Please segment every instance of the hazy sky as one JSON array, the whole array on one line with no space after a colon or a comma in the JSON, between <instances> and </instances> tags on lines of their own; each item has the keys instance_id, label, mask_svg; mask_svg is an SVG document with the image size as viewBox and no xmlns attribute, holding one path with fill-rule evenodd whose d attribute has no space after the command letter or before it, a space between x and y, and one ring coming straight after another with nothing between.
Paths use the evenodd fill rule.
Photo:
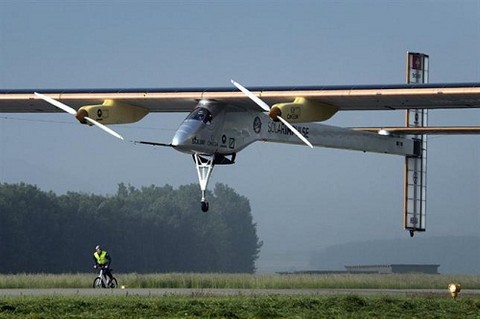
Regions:
<instances>
[{"instance_id":1,"label":"hazy sky","mask_svg":"<svg viewBox=\"0 0 480 319\"><path fill-rule=\"evenodd\" d=\"M407 50L430 54L430 82L480 82L480 1L137 1L4 1L0 3L0 89L92 88L187 87L228 87L232 78L246 86L356 84L392 84L405 82L405 57ZM382 238L405 238L409 235L402 228L403 158L394 156L276 144L256 143L239 153L235 166L216 166L210 184L211 190L216 182L225 183L250 199L259 237L265 242L258 265L260 271L277 270L275 260L289 257L289 267L302 268L310 251L321 249L332 244ZM178 152L123 143L96 129L79 125L66 114L0 114L0 182L27 182L58 193L76 191L112 194L120 181L137 186L196 183L197 178L192 159ZM479 197L479 137L475 136L431 137L428 142L428 200L427 233L416 235L426 237L453 234L478 235L480 202ZM143 139L168 143L186 114L151 114L139 123L114 128L128 139ZM340 113L326 123L340 126L403 125L403 111ZM480 124L480 111L430 111L429 118L431 125Z\"/></svg>"}]
</instances>

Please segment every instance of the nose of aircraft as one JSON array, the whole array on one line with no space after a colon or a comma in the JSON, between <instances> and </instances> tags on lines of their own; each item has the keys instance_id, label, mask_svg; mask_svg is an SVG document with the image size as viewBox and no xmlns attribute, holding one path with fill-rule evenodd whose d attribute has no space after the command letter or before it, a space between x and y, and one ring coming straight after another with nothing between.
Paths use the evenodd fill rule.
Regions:
<instances>
[{"instance_id":1,"label":"nose of aircraft","mask_svg":"<svg viewBox=\"0 0 480 319\"><path fill-rule=\"evenodd\" d=\"M191 150L192 146L192 140L196 135L201 126L202 123L198 121L186 120L180 126L177 130L173 138L171 143L177 150L181 151L185 151L187 152Z\"/></svg>"},{"instance_id":2,"label":"nose of aircraft","mask_svg":"<svg viewBox=\"0 0 480 319\"><path fill-rule=\"evenodd\" d=\"M181 126L176 132L171 142L172 146L179 147L184 146L186 142L188 139L189 135L186 131L181 129Z\"/></svg>"}]
</instances>

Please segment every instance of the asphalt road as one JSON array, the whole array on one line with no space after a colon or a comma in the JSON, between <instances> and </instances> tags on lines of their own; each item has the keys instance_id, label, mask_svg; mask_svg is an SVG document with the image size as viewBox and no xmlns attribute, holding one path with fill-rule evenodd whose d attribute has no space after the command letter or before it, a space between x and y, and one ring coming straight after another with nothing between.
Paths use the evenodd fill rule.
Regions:
<instances>
[{"instance_id":1,"label":"asphalt road","mask_svg":"<svg viewBox=\"0 0 480 319\"><path fill-rule=\"evenodd\" d=\"M450 296L448 289L139 289L135 288L115 289L58 289L0 289L0 297L5 296L171 296L255 296L278 295L304 296L327 295L343 295L347 294L362 295L394 295L413 296L417 295L428 296ZM465 289L460 292L458 296L480 296L480 290L473 290Z\"/></svg>"}]
</instances>

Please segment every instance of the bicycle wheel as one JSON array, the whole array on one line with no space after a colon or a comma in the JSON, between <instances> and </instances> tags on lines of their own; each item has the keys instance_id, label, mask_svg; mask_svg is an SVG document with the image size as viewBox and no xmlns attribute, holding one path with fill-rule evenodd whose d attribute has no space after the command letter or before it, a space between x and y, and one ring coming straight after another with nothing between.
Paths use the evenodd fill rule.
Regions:
<instances>
[{"instance_id":1,"label":"bicycle wheel","mask_svg":"<svg viewBox=\"0 0 480 319\"><path fill-rule=\"evenodd\" d=\"M93 283L93 288L104 288L103 283L100 277L96 277Z\"/></svg>"},{"instance_id":2,"label":"bicycle wheel","mask_svg":"<svg viewBox=\"0 0 480 319\"><path fill-rule=\"evenodd\" d=\"M110 283L110 288L116 288L118 287L118 283L116 278L114 277L113 277Z\"/></svg>"}]
</instances>

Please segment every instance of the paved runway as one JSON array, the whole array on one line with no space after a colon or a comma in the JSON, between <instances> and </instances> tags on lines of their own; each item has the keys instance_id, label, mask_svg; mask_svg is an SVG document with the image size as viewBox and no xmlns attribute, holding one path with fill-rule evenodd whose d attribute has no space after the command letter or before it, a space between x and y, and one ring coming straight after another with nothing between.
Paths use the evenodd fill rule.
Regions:
<instances>
[{"instance_id":1,"label":"paved runway","mask_svg":"<svg viewBox=\"0 0 480 319\"><path fill-rule=\"evenodd\" d=\"M117 289L56 289L0 289L0 297L5 296L255 296L278 295L304 296L327 295L343 295L347 294L362 295L394 295L413 296L418 295L429 296L450 296L448 289L345 289L139 289L135 288ZM473 290L465 289L460 292L459 296L480 296L480 290Z\"/></svg>"}]
</instances>

